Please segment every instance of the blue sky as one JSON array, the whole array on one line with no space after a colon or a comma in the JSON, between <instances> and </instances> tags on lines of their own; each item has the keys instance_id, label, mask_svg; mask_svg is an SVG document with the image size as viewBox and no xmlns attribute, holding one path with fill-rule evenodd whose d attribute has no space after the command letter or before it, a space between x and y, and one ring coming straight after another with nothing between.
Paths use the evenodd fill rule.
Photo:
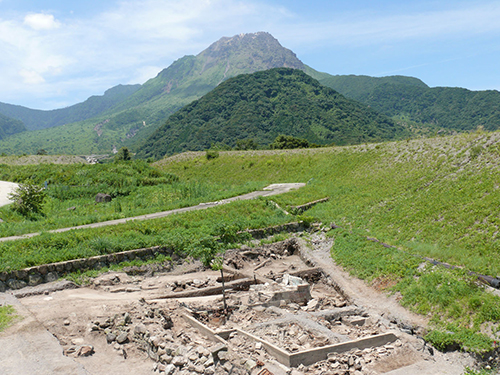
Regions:
<instances>
[{"instance_id":1,"label":"blue sky","mask_svg":"<svg viewBox=\"0 0 500 375\"><path fill-rule=\"evenodd\" d=\"M285 47L293 50L302 61L317 70L333 74L350 74L375 76L404 75L420 78L430 86L464 87L473 90L500 89L500 1L412 1L359 1L306 1L282 0L268 1L246 0L129 0L125 1L105 0L68 1L64 0L0 0L0 101L40 109L60 108L80 102L92 95L102 95L105 90L118 84L143 83L184 55L197 54L221 37L256 31L269 31Z\"/></svg>"}]
</instances>

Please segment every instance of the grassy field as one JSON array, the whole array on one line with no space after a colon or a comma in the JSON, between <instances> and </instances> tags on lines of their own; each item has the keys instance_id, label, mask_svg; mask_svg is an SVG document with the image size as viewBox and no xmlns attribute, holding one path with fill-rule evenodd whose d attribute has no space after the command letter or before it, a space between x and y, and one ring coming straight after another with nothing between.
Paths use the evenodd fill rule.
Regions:
<instances>
[{"instance_id":1,"label":"grassy field","mask_svg":"<svg viewBox=\"0 0 500 375\"><path fill-rule=\"evenodd\" d=\"M53 213L32 222L2 223L2 233L30 231L38 225L56 227L71 222L94 221L192 204L238 194L273 183L288 182L307 182L306 187L271 199L283 207L301 204L326 197L331 199L305 212L302 217L343 227L327 233L335 239L332 254L335 261L369 283L386 285L389 292L401 294L401 304L431 319L433 329L427 337L440 349L453 342L468 350L485 351L491 348L500 323L500 299L478 284L466 271L473 271L494 276L500 275L499 215L500 199L500 133L477 132L455 136L345 147L281 151L220 152L217 158L207 159L204 153L192 153L175 156L155 163L154 168L143 166L141 175L150 173L158 178L176 176L176 180L145 186L137 175L133 175L138 182L128 195L118 195L115 201L103 206L94 206L89 195L86 202L76 200L77 212L65 211L71 200L63 204L48 200L47 208ZM0 245L0 262L2 270L153 245L170 245L181 253L199 256L210 250L210 242L225 224L239 229L263 227L296 220L293 215L285 215L265 198L252 201L238 202L201 212L193 212L152 221L60 234L43 234L39 237ZM430 257L463 267L463 270L449 270L429 266L410 254ZM387 248L367 238L375 238L398 248ZM198 193L184 196L178 191L189 191L189 186ZM488 324L492 330L489 337L481 333ZM16 167L10 176L22 175ZM0 211L0 216L9 214L6 208ZM57 215L72 217L54 219Z\"/></svg>"},{"instance_id":2,"label":"grassy field","mask_svg":"<svg viewBox=\"0 0 500 375\"><path fill-rule=\"evenodd\" d=\"M0 179L15 182L31 181L40 185L47 183L47 195L43 215L35 215L27 220L21 215L11 210L8 206L0 208L0 216L4 221L0 227L0 236L4 237L59 228L68 227L146 214L199 204L201 202L214 201L249 192L262 187L261 184L249 182L238 185L221 183L182 182L176 175L160 172L141 160L128 163L114 163L103 165L55 165L51 164L18 166L5 165L0 171ZM113 197L112 202L95 204L96 193L107 193Z\"/></svg>"},{"instance_id":3,"label":"grassy field","mask_svg":"<svg viewBox=\"0 0 500 375\"><path fill-rule=\"evenodd\" d=\"M402 246L414 253L465 266L469 269L493 275L500 274L499 214L497 208L500 203L500 133L475 133L466 135L370 145L309 150L275 151L221 152L219 158L208 161L200 154L193 153L188 157L174 157L157 163L158 167L177 175L184 181L238 184L247 181L264 184L283 182L308 182L306 187L274 199L282 206L296 205L329 196L330 202L316 206L306 213L326 223L331 222L348 229L356 229L393 245Z\"/></svg>"},{"instance_id":4,"label":"grassy field","mask_svg":"<svg viewBox=\"0 0 500 375\"><path fill-rule=\"evenodd\" d=\"M305 188L276 198L276 202L282 206L296 205L328 196L330 200L309 210L305 214L325 223L333 223L345 229L329 232L336 239L331 253L335 260L357 276L375 284L382 279L402 296L401 303L419 313L430 316L434 329L428 337L437 347L444 348L451 343L457 343L463 348L481 351L490 349L493 341L480 333L487 322L494 322L493 329L497 335L500 318L500 299L485 290L474 278L467 276L466 270L492 275L500 275L500 245L498 241L500 220L498 209L500 205L500 142L500 133L476 132L457 136L328 149L298 150L291 152L271 152L221 153L219 158L209 161L204 160L202 155L193 154L160 161L158 166L188 181L236 182L240 181L285 182L309 182ZM422 260L409 254L430 257L462 267L464 270L447 270L423 265ZM366 240L366 236L376 238L401 249L387 249L378 243Z\"/></svg>"}]
</instances>

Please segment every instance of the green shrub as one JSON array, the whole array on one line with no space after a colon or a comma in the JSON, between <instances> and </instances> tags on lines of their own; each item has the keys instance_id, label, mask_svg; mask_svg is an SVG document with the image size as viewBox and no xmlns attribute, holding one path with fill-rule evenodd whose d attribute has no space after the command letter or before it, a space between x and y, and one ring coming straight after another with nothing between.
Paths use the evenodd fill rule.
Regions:
<instances>
[{"instance_id":1,"label":"green shrub","mask_svg":"<svg viewBox=\"0 0 500 375\"><path fill-rule=\"evenodd\" d=\"M219 157L219 152L218 150L210 149L208 150L206 150L206 154L205 155L207 160L215 159Z\"/></svg>"},{"instance_id":2,"label":"green shrub","mask_svg":"<svg viewBox=\"0 0 500 375\"><path fill-rule=\"evenodd\" d=\"M27 217L42 213L42 211L46 194L44 187L36 185L31 181L27 181L18 186L13 193L8 196L14 202L11 206L11 209Z\"/></svg>"}]
</instances>

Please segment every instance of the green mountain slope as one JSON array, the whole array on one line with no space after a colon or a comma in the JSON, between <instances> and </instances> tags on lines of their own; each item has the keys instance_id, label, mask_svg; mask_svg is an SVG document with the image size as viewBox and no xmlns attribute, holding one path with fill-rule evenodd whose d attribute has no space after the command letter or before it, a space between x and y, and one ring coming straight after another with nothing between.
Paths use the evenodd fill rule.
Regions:
<instances>
[{"instance_id":1,"label":"green mountain slope","mask_svg":"<svg viewBox=\"0 0 500 375\"><path fill-rule=\"evenodd\" d=\"M0 139L2 139L14 134L22 132L26 130L25 126L24 125L21 121L11 118L8 117L0 113Z\"/></svg>"},{"instance_id":2,"label":"green mountain slope","mask_svg":"<svg viewBox=\"0 0 500 375\"><path fill-rule=\"evenodd\" d=\"M330 87L349 98L359 101L391 117L406 121L414 128L422 129L423 134L440 127L460 131L473 129L480 125L489 130L498 129L500 124L499 116L500 98L498 91L476 92L462 89L448 88L430 88L417 78L400 76L376 77L347 75L341 76L318 72L302 63L293 52L285 48L270 34L262 32L222 38L197 55L184 56L142 85L118 86L107 91L104 96L91 97L86 101L67 108L50 111L41 111L0 103L0 113L21 120L29 130L53 127L36 133L30 131L8 136L0 142L0 152L13 153L35 153L40 147L51 153L75 153L79 154L108 153L125 145L135 152L162 125L171 114L204 95L229 78L258 71L281 67L301 69L324 85Z\"/></svg>"},{"instance_id":3,"label":"green mountain slope","mask_svg":"<svg viewBox=\"0 0 500 375\"><path fill-rule=\"evenodd\" d=\"M13 105L4 103L0 103L0 113L19 120L23 122L28 130L38 130L62 125L83 120L94 117L112 108L139 89L142 85L119 85L107 90L102 96L92 96L85 101L65 108L47 111L41 110L36 110L21 106Z\"/></svg>"},{"instance_id":4,"label":"green mountain slope","mask_svg":"<svg viewBox=\"0 0 500 375\"><path fill-rule=\"evenodd\" d=\"M460 131L474 130L480 125L489 130L500 130L500 92L495 90L481 91L472 91L460 88L448 88L444 87L428 88L409 86L384 84L374 88L371 92L367 92L355 98L390 116L404 116L413 121L434 124L442 128Z\"/></svg>"},{"instance_id":5,"label":"green mountain slope","mask_svg":"<svg viewBox=\"0 0 500 375\"><path fill-rule=\"evenodd\" d=\"M331 75L327 73L319 72L308 66L306 66L304 71L312 77L318 80L323 85L330 87L346 96L357 100L378 87L389 84L397 86L409 86L423 88L429 88L425 83L415 77L401 76L373 77L361 75Z\"/></svg>"},{"instance_id":6,"label":"green mountain slope","mask_svg":"<svg viewBox=\"0 0 500 375\"><path fill-rule=\"evenodd\" d=\"M330 87L348 97L361 102L391 117L404 118L408 120L423 124L431 124L442 128L459 131L473 130L480 126L488 130L500 130L500 92L495 90L481 91L473 91L461 88L439 87L431 88L421 81L412 77L399 76L381 77L356 76L352 75L336 76L318 72L308 66L305 71L324 85Z\"/></svg>"},{"instance_id":7,"label":"green mountain slope","mask_svg":"<svg viewBox=\"0 0 500 375\"><path fill-rule=\"evenodd\" d=\"M277 68L246 75L241 75L226 81L200 99L188 105L170 117L139 149L138 157L152 157L159 158L165 155L190 150L201 150L209 148L212 143L220 142L231 146L235 145L237 140L252 138L259 144L266 145L272 142L277 135L283 134L304 138L311 142L322 144L334 143L340 145L386 140L408 135L405 129L388 118L352 100L348 99L331 89L323 86L300 70L287 68Z\"/></svg>"}]
</instances>

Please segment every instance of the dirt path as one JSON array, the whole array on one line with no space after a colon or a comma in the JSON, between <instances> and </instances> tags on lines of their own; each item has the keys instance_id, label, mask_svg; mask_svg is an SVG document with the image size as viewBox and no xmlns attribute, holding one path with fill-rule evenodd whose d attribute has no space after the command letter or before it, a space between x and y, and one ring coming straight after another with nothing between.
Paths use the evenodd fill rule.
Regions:
<instances>
[{"instance_id":1,"label":"dirt path","mask_svg":"<svg viewBox=\"0 0 500 375\"><path fill-rule=\"evenodd\" d=\"M10 201L8 197L10 193L14 191L14 189L19 185L17 184L12 182L0 181L0 206L3 206L12 203L12 201Z\"/></svg>"},{"instance_id":2,"label":"dirt path","mask_svg":"<svg viewBox=\"0 0 500 375\"><path fill-rule=\"evenodd\" d=\"M333 261L330 255L330 250L333 244L333 239L325 239L324 236L313 235L311 243L313 248L311 249L304 243L302 248L306 250L305 254L316 267L321 267L339 286L350 298L357 305L363 306L385 317L389 320L394 320L414 326L423 327L427 326L429 320L421 315L414 314L405 309L399 304L397 295L389 296L386 293L378 291L375 288L367 286L363 280L351 276Z\"/></svg>"},{"instance_id":3,"label":"dirt path","mask_svg":"<svg viewBox=\"0 0 500 375\"><path fill-rule=\"evenodd\" d=\"M330 255L330 250L333 244L333 239L326 239L323 234L313 234L309 245L301 239L302 258L311 265L322 268L327 275L337 284L354 305L359 306L382 317L388 326L397 327L402 331L407 340L413 341L415 346L419 346L416 339L425 335L427 326L429 322L425 316L415 314L406 309L399 304L397 295L391 296L368 285L362 280L351 276L333 261ZM424 355L405 358L402 355L401 362L395 361L381 365L379 370L383 373L389 375L419 375L423 374L444 375L462 375L467 366L472 367L474 362L471 356L465 353L459 352L442 353L435 350L432 356ZM404 333L408 329L413 330L413 335Z\"/></svg>"},{"instance_id":4,"label":"dirt path","mask_svg":"<svg viewBox=\"0 0 500 375\"><path fill-rule=\"evenodd\" d=\"M273 184L266 187L260 191L256 191L246 194L230 198L215 202L201 203L199 205L160 212L138 216L95 223L90 224L58 229L47 231L50 233L58 233L78 229L84 229L95 228L114 225L123 224L129 221L140 220L147 220L165 217L174 214L191 211L207 209L232 202L238 200L247 200L254 199L261 196L266 197L281 194L305 186L305 183L284 183L282 184ZM40 235L40 233L30 233L25 235L5 237L0 238L0 242L10 241L34 237Z\"/></svg>"}]
</instances>

